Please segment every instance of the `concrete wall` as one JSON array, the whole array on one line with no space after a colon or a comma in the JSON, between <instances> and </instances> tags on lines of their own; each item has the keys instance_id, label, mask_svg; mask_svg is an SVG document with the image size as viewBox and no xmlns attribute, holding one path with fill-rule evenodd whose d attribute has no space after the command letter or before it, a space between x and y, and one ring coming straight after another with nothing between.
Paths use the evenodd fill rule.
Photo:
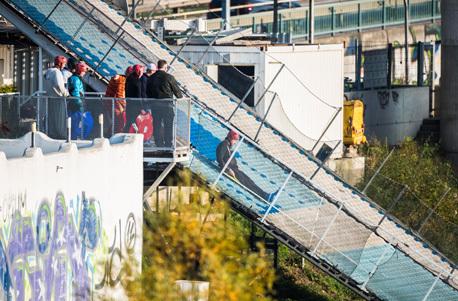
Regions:
<instances>
[{"instance_id":1,"label":"concrete wall","mask_svg":"<svg viewBox=\"0 0 458 301\"><path fill-rule=\"evenodd\" d=\"M398 88L390 90L385 89L351 92L345 94L351 99L363 99L365 106L365 121L366 129L365 134L369 139L374 138L385 141L392 145L400 143L407 137L415 137L424 119L429 117L429 87L413 87L411 88Z\"/></svg>"},{"instance_id":2,"label":"concrete wall","mask_svg":"<svg viewBox=\"0 0 458 301\"><path fill-rule=\"evenodd\" d=\"M75 144L60 143L59 152L53 152L50 146L42 145L49 152L45 155L40 148L27 149L21 157L7 159L2 151L7 143L0 145L0 234L0 300L92 300L101 294L116 299L126 299L119 283L124 277L121 265L130 253L140 262L142 249L142 138L134 135L117 140L123 143L110 145L107 139L95 140L91 147L77 149Z\"/></svg>"}]
</instances>

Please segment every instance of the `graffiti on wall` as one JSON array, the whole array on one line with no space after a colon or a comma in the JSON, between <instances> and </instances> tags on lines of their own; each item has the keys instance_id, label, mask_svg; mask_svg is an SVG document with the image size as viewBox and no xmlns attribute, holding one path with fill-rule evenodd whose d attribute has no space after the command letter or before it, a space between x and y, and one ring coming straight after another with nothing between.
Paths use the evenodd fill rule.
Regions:
<instances>
[{"instance_id":1,"label":"graffiti on wall","mask_svg":"<svg viewBox=\"0 0 458 301\"><path fill-rule=\"evenodd\" d=\"M99 202L94 199L88 199L84 191L67 202L63 194L58 192L52 203L44 199L33 213L26 213L25 195L20 196L14 206L7 205L15 202L5 202L0 208L2 216L0 223L0 276L1 282L0 299L11 300L68 300L72 299L85 300L92 299L95 280L96 260L97 249L101 249L102 239L102 216ZM122 259L121 251L118 258Z\"/></svg>"}]
</instances>

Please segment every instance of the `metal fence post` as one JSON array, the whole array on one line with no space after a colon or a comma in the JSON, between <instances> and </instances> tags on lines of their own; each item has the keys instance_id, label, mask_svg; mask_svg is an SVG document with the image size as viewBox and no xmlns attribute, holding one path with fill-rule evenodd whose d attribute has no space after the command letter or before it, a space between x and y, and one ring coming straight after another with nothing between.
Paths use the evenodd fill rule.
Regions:
<instances>
[{"instance_id":1,"label":"metal fence post","mask_svg":"<svg viewBox=\"0 0 458 301\"><path fill-rule=\"evenodd\" d=\"M422 42L418 42L416 48L417 46L417 86L423 86L424 84L424 43Z\"/></svg>"},{"instance_id":2,"label":"metal fence post","mask_svg":"<svg viewBox=\"0 0 458 301\"><path fill-rule=\"evenodd\" d=\"M440 278L442 274L440 272L435 279L433 283L426 293L422 300L422 301L426 301L429 297L433 290Z\"/></svg>"},{"instance_id":3,"label":"metal fence post","mask_svg":"<svg viewBox=\"0 0 458 301\"><path fill-rule=\"evenodd\" d=\"M214 188L219 180L220 179L234 157L240 146L244 140L244 137L242 137L232 152L231 156L229 158L220 172L215 180L210 186L212 188Z\"/></svg>"},{"instance_id":4,"label":"metal fence post","mask_svg":"<svg viewBox=\"0 0 458 301\"><path fill-rule=\"evenodd\" d=\"M324 130L321 134L320 136L313 146L311 150L312 153L323 137L327 131L334 121L341 111L342 109L340 106L336 111L336 112L329 122Z\"/></svg>"},{"instance_id":5,"label":"metal fence post","mask_svg":"<svg viewBox=\"0 0 458 301\"><path fill-rule=\"evenodd\" d=\"M125 33L124 29L123 32L118 36L114 42L110 47L108 51L106 52L100 61L99 61L94 69L94 73L97 72L98 69L103 62L112 50L117 43L118 43L120 39L123 35Z\"/></svg>"},{"instance_id":6,"label":"metal fence post","mask_svg":"<svg viewBox=\"0 0 458 301\"><path fill-rule=\"evenodd\" d=\"M392 210L400 200L407 190L408 188L409 187L405 186L404 187L402 190L394 200L391 204L390 206L385 212L382 218L378 223L375 229L374 228L374 233L376 233L376 231L380 226L383 222L387 216L389 212L393 211Z\"/></svg>"},{"instance_id":7,"label":"metal fence post","mask_svg":"<svg viewBox=\"0 0 458 301\"><path fill-rule=\"evenodd\" d=\"M343 207L343 203L340 203L339 208L337 212L333 217L331 221L315 247L310 255L315 256L316 253L323 240L324 240L329 231L331 227L334 223L338 215L342 209Z\"/></svg>"},{"instance_id":8,"label":"metal fence post","mask_svg":"<svg viewBox=\"0 0 458 301\"><path fill-rule=\"evenodd\" d=\"M372 277L375 273L382 261L385 256L385 254L389 251L387 250L392 250L388 247L386 247L382 254L377 261L374 267L370 273L369 273L368 277L361 286L361 287L363 290L367 287L366 286Z\"/></svg>"},{"instance_id":9,"label":"metal fence post","mask_svg":"<svg viewBox=\"0 0 458 301\"><path fill-rule=\"evenodd\" d=\"M285 66L283 63L280 68L277 72L274 77L270 82L266 89L264 90L262 94L255 103L254 105L255 109L257 106L261 101L264 97L265 95L269 90L279 75Z\"/></svg>"},{"instance_id":10,"label":"metal fence post","mask_svg":"<svg viewBox=\"0 0 458 301\"><path fill-rule=\"evenodd\" d=\"M111 101L111 105L112 109L111 116L112 120L111 125L111 135L114 135L115 133L115 101L113 98Z\"/></svg>"},{"instance_id":11,"label":"metal fence post","mask_svg":"<svg viewBox=\"0 0 458 301\"><path fill-rule=\"evenodd\" d=\"M59 0L47 16L46 16L41 25L40 24L37 30L39 30L41 27L42 25L43 27L46 22L47 22L50 17L54 12L63 0Z\"/></svg>"},{"instance_id":12,"label":"metal fence post","mask_svg":"<svg viewBox=\"0 0 458 301\"><path fill-rule=\"evenodd\" d=\"M375 178L379 173L385 164L394 152L395 149L393 148L388 155L384 160L380 166L379 166L374 174L370 179L362 191L363 194L365 194L368 188L372 183Z\"/></svg>"},{"instance_id":13,"label":"metal fence post","mask_svg":"<svg viewBox=\"0 0 458 301\"><path fill-rule=\"evenodd\" d=\"M320 164L318 167L311 176L310 175L309 181L312 181L313 179L319 171L324 165L328 160L337 148L341 143L341 141L339 140L330 153Z\"/></svg>"},{"instance_id":14,"label":"metal fence post","mask_svg":"<svg viewBox=\"0 0 458 301\"><path fill-rule=\"evenodd\" d=\"M273 207L279 198L280 194L282 193L290 179L293 173L292 171L291 171L276 194L274 198L271 202L267 210L264 215L261 219L261 223L265 223L264 222L267 216L270 212Z\"/></svg>"},{"instance_id":15,"label":"metal fence post","mask_svg":"<svg viewBox=\"0 0 458 301\"><path fill-rule=\"evenodd\" d=\"M187 38L185 42L175 54L172 60L169 65L169 66L173 66L172 65L181 53L183 49L187 46L189 42L195 33L196 32L196 28L194 28L191 33L189 37Z\"/></svg>"},{"instance_id":16,"label":"metal fence post","mask_svg":"<svg viewBox=\"0 0 458 301\"><path fill-rule=\"evenodd\" d=\"M272 106L278 95L279 94L275 93L273 98L270 103L266 112L257 131L253 140L257 142L257 139L263 126L270 111Z\"/></svg>"},{"instance_id":17,"label":"metal fence post","mask_svg":"<svg viewBox=\"0 0 458 301\"><path fill-rule=\"evenodd\" d=\"M236 107L227 120L228 121L230 121L233 116L234 116L236 112L244 102L254 88L257 81L258 81L259 77L256 77L252 84L250 86L248 90L247 90L242 98Z\"/></svg>"},{"instance_id":18,"label":"metal fence post","mask_svg":"<svg viewBox=\"0 0 458 301\"><path fill-rule=\"evenodd\" d=\"M436 210L447 195L451 190L451 189L449 186L448 188L444 194L441 197L434 207L429 209L429 213L425 219L420 226L418 230L418 233L422 234L421 233L423 229L423 228L432 215Z\"/></svg>"}]
</instances>

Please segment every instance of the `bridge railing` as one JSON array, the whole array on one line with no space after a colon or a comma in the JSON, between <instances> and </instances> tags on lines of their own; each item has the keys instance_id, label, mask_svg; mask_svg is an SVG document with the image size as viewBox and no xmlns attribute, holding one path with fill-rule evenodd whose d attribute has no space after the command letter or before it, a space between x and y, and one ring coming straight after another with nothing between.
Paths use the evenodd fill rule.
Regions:
<instances>
[{"instance_id":1,"label":"bridge railing","mask_svg":"<svg viewBox=\"0 0 458 301\"><path fill-rule=\"evenodd\" d=\"M189 98L171 99L131 98L116 98L99 96L77 97L54 97L43 95L35 96L13 95L0 95L0 138L16 138L20 137L30 130L34 122L38 130L55 139L83 140L101 137L111 137L118 133L136 133L143 134L145 151L154 152L173 152L179 150L188 150L190 143L190 120L191 104Z\"/></svg>"},{"instance_id":2,"label":"bridge railing","mask_svg":"<svg viewBox=\"0 0 458 301\"><path fill-rule=\"evenodd\" d=\"M404 20L404 6L402 1L374 0L356 0L344 2L327 4L317 4L315 11L315 35L333 35L339 33L369 29L403 24ZM289 34L294 38L308 38L308 26L309 20L308 7L301 7L299 8L285 9L279 11L279 28L281 33ZM272 32L273 20L273 14L271 10L266 12L236 16L231 17L231 24L233 27L252 28L253 32L260 33L268 33ZM417 22L434 21L440 18L440 6L441 0L411 0L409 6L409 14L410 22ZM207 19L207 26L208 30L220 30L222 23L222 19Z\"/></svg>"}]
</instances>

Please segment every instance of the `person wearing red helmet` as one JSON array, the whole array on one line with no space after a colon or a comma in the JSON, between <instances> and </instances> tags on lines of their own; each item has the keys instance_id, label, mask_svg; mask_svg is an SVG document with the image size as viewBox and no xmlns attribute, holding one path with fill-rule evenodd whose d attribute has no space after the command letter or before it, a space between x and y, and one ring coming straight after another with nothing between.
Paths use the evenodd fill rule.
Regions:
<instances>
[{"instance_id":1,"label":"person wearing red helmet","mask_svg":"<svg viewBox=\"0 0 458 301\"><path fill-rule=\"evenodd\" d=\"M233 157L226 168L225 173L239 181L241 184L260 197L268 201L272 201L277 193L275 192L270 194L266 192L255 183L250 177L240 170L237 164L235 157ZM230 130L227 135L225 139L217 146L216 151L216 156L218 164L221 170L222 170L232 155L232 147L239 141L240 137L239 133L233 130Z\"/></svg>"},{"instance_id":2,"label":"person wearing red helmet","mask_svg":"<svg viewBox=\"0 0 458 301\"><path fill-rule=\"evenodd\" d=\"M134 124L137 117L142 111L142 103L141 98L145 98L146 93L144 90L143 80L142 79L144 66L138 64L133 66L132 72L127 76L126 81L125 88L125 92L127 100L126 107L126 131L130 131L129 130L132 124Z\"/></svg>"},{"instance_id":3,"label":"person wearing red helmet","mask_svg":"<svg viewBox=\"0 0 458 301\"><path fill-rule=\"evenodd\" d=\"M54 66L46 71L44 78L44 88L48 96L50 96L48 100L48 134L51 138L60 139L65 139L66 135L66 105L65 101L62 97L68 97L68 92L65 86L65 80L62 71L65 66L67 61L64 56L57 56L54 60Z\"/></svg>"},{"instance_id":4,"label":"person wearing red helmet","mask_svg":"<svg viewBox=\"0 0 458 301\"><path fill-rule=\"evenodd\" d=\"M84 85L82 79L85 74L86 74L87 70L87 65L83 62L78 62L75 67L75 71L72 76L68 80L68 87L70 96L75 97L69 101L68 105L68 109L69 117L73 113L77 111L83 112L83 104L80 98L84 96Z\"/></svg>"}]
</instances>

